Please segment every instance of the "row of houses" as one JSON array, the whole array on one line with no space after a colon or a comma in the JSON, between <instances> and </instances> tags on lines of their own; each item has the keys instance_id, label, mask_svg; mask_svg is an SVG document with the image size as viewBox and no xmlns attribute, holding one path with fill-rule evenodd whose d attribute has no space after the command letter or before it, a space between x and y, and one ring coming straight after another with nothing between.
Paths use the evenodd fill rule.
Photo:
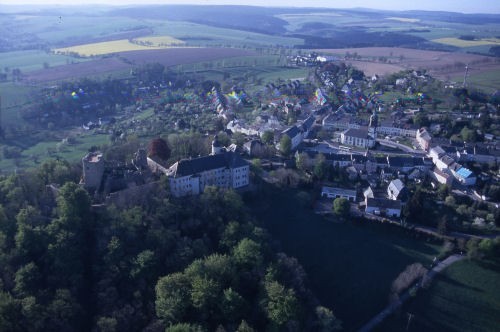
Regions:
<instances>
[{"instance_id":1,"label":"row of houses","mask_svg":"<svg viewBox=\"0 0 500 332\"><path fill-rule=\"evenodd\" d=\"M409 174L416 169L422 172L426 172L433 168L433 164L432 159L427 157L397 156L373 156L369 154L366 155L350 154L322 153L328 163L335 167L339 167L343 168L348 167L353 167L358 171L362 171L371 174L375 173L381 170L385 170L402 173L403 174ZM309 150L300 151L296 151L296 158L299 158L299 154L305 153L312 162L320 152Z\"/></svg>"},{"instance_id":2,"label":"row of houses","mask_svg":"<svg viewBox=\"0 0 500 332\"><path fill-rule=\"evenodd\" d=\"M312 115L307 118L300 124L297 124L283 131L280 136L287 135L291 140L291 149L294 150L300 145L305 138L307 138L315 122L315 117ZM277 147L279 150L279 142Z\"/></svg>"},{"instance_id":3,"label":"row of houses","mask_svg":"<svg viewBox=\"0 0 500 332\"><path fill-rule=\"evenodd\" d=\"M350 129L360 129L362 126L361 122L353 116L347 115L342 115L331 113L322 119L322 124L325 129L332 130L342 131ZM418 130L419 129L415 127L407 124L399 125L391 121L392 122L383 122L377 126L377 133L381 135L399 136L404 137L416 138Z\"/></svg>"},{"instance_id":4,"label":"row of houses","mask_svg":"<svg viewBox=\"0 0 500 332\"><path fill-rule=\"evenodd\" d=\"M437 181L442 184L451 185L455 180L464 185L469 186L475 185L477 179L473 172L459 163L442 148L439 145L430 149L428 155L432 159L435 166L434 170L431 172L431 176Z\"/></svg>"},{"instance_id":5,"label":"row of houses","mask_svg":"<svg viewBox=\"0 0 500 332\"><path fill-rule=\"evenodd\" d=\"M407 190L402 181L397 179L390 182L387 191L387 197L375 197L374 193L371 187L369 187L363 191L365 213L397 218L401 216L403 204L402 199L407 199ZM356 190L350 189L323 186L321 194L322 197L331 199L344 198L352 203L356 203L358 199Z\"/></svg>"}]
</instances>

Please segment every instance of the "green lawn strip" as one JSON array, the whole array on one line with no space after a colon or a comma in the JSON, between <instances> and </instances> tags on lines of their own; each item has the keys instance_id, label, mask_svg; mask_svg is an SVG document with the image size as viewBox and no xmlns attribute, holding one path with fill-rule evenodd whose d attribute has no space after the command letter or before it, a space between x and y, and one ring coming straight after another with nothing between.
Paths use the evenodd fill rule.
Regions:
<instances>
[{"instance_id":1,"label":"green lawn strip","mask_svg":"<svg viewBox=\"0 0 500 332\"><path fill-rule=\"evenodd\" d=\"M420 291L415 299L404 306L399 314L391 317L378 327L378 331L400 331L405 329L408 322L408 312L413 315L409 331L497 331L500 324L500 261L494 261L480 262L465 260L453 265L446 269L442 274L438 275L429 289Z\"/></svg>"}]
</instances>

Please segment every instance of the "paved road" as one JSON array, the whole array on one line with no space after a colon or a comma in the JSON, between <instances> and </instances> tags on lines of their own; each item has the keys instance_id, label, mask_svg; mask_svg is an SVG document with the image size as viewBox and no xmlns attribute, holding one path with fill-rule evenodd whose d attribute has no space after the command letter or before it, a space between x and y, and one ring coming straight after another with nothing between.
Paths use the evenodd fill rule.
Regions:
<instances>
[{"instance_id":1,"label":"paved road","mask_svg":"<svg viewBox=\"0 0 500 332\"><path fill-rule=\"evenodd\" d=\"M370 331L379 324L387 317L395 312L403 303L407 301L410 297L409 291L406 291L398 300L390 304L381 312L374 317L365 325L358 332L366 332ZM428 272L427 276L430 281L439 273L452 264L465 258L465 256L459 255L452 255L447 258L441 262L440 262ZM423 287L419 281L415 286L419 288Z\"/></svg>"}]
</instances>

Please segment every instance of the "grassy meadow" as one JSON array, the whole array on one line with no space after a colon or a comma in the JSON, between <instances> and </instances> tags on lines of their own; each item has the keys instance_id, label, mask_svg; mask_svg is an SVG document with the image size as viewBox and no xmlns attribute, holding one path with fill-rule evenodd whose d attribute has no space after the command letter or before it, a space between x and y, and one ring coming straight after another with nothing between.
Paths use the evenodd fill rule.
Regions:
<instances>
[{"instance_id":1,"label":"grassy meadow","mask_svg":"<svg viewBox=\"0 0 500 332\"><path fill-rule=\"evenodd\" d=\"M381 331L402 331L408 326L408 331L497 331L500 324L500 291L500 261L494 261L480 262L465 260L451 266L438 276L428 290L421 291L416 298L403 307L400 314L389 318L376 330ZM413 316L409 326L407 313L411 313Z\"/></svg>"},{"instance_id":2,"label":"grassy meadow","mask_svg":"<svg viewBox=\"0 0 500 332\"><path fill-rule=\"evenodd\" d=\"M0 52L0 62L2 71L7 68L11 70L15 68L20 69L22 73L43 69L47 66L49 67L68 64L68 63L72 63L86 61L85 59L76 58L64 55L50 53L38 50L27 50L25 51Z\"/></svg>"},{"instance_id":3,"label":"grassy meadow","mask_svg":"<svg viewBox=\"0 0 500 332\"><path fill-rule=\"evenodd\" d=\"M100 134L95 134L91 131L76 136L74 144L63 144L61 140L50 139L33 143L28 137L25 141L16 142L17 145L25 148L22 152L19 158L12 159L0 158L0 169L1 173L10 173L18 169L23 169L35 167L46 159L53 158L58 158L67 160L70 162L78 162L88 151L91 146L98 146L109 143L109 139L108 135Z\"/></svg>"},{"instance_id":4,"label":"grassy meadow","mask_svg":"<svg viewBox=\"0 0 500 332\"><path fill-rule=\"evenodd\" d=\"M261 197L253 207L263 226L267 228L275 239L279 241L282 251L297 258L307 273L311 287L323 305L329 306L344 323L345 330L356 330L387 305L390 286L393 280L410 264L418 262L428 265L438 252L438 246L412 238L402 230L365 221L357 223L338 223L315 214L297 196L297 191L287 189L282 191L269 187L265 187Z\"/></svg>"},{"instance_id":5,"label":"grassy meadow","mask_svg":"<svg viewBox=\"0 0 500 332\"><path fill-rule=\"evenodd\" d=\"M473 69L469 73L467 80L469 87L482 89L487 92L492 93L500 89L500 69L497 68L492 70L480 72L481 73L474 73ZM451 79L458 82L463 81L463 76L456 76Z\"/></svg>"},{"instance_id":6,"label":"grassy meadow","mask_svg":"<svg viewBox=\"0 0 500 332\"><path fill-rule=\"evenodd\" d=\"M154 24L154 32L158 35L168 35L184 41L189 45L202 46L220 45L243 46L245 45L253 47L271 46L280 45L286 46L303 45L303 40L299 38L286 37L270 35L238 30L208 26L189 22L177 21L148 21Z\"/></svg>"},{"instance_id":7,"label":"grassy meadow","mask_svg":"<svg viewBox=\"0 0 500 332\"><path fill-rule=\"evenodd\" d=\"M432 40L434 42L458 47L462 48L478 46L489 45L493 46L496 45L500 45L500 39L496 38L484 38L476 40L464 40L457 38L441 38Z\"/></svg>"}]
</instances>

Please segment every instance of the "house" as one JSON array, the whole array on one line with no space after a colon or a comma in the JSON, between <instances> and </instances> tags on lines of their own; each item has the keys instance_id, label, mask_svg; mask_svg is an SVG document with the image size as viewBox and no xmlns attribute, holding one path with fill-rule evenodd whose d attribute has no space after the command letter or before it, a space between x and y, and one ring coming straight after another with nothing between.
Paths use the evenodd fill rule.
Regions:
<instances>
[{"instance_id":1,"label":"house","mask_svg":"<svg viewBox=\"0 0 500 332\"><path fill-rule=\"evenodd\" d=\"M366 169L366 165L369 160L369 158L365 156L361 155L359 155L351 154L351 156L352 166L353 166L359 171L365 171Z\"/></svg>"},{"instance_id":2,"label":"house","mask_svg":"<svg viewBox=\"0 0 500 332\"><path fill-rule=\"evenodd\" d=\"M369 130L366 126L358 129L350 128L341 133L341 143L347 145L365 148L371 148L375 146L375 139L369 134Z\"/></svg>"},{"instance_id":3,"label":"house","mask_svg":"<svg viewBox=\"0 0 500 332\"><path fill-rule=\"evenodd\" d=\"M400 179L396 179L392 181L391 181L387 189L387 194L389 199L394 200L405 200L407 197L407 189L403 183Z\"/></svg>"},{"instance_id":4,"label":"house","mask_svg":"<svg viewBox=\"0 0 500 332\"><path fill-rule=\"evenodd\" d=\"M217 154L191 159L184 159L177 162L168 169L166 173L169 180L170 188L172 195L176 197L201 194L206 186L215 186L225 188L231 188L236 189L249 185L249 164L237 154L233 152L222 152Z\"/></svg>"},{"instance_id":5,"label":"house","mask_svg":"<svg viewBox=\"0 0 500 332\"><path fill-rule=\"evenodd\" d=\"M448 156L449 155L445 155L438 159L437 160L435 164L438 169L443 170L451 168L454 164L456 164L455 160Z\"/></svg>"},{"instance_id":6,"label":"house","mask_svg":"<svg viewBox=\"0 0 500 332\"><path fill-rule=\"evenodd\" d=\"M500 151L498 148L494 148L490 145L491 146L483 147L475 146L474 151L474 159L476 162L483 163L496 163L500 162Z\"/></svg>"},{"instance_id":7,"label":"house","mask_svg":"<svg viewBox=\"0 0 500 332\"><path fill-rule=\"evenodd\" d=\"M311 115L305 120L301 124L293 126L289 128L282 132L282 135L286 135L290 137L291 141L291 150L295 150L301 142L302 144L303 139L307 137L315 122L315 117ZM279 149L279 143L277 147Z\"/></svg>"},{"instance_id":8,"label":"house","mask_svg":"<svg viewBox=\"0 0 500 332\"><path fill-rule=\"evenodd\" d=\"M342 168L345 167L352 166L351 155L347 154L332 154L327 157L327 161L331 161L333 166L337 166Z\"/></svg>"},{"instance_id":9,"label":"house","mask_svg":"<svg viewBox=\"0 0 500 332\"><path fill-rule=\"evenodd\" d=\"M434 164L436 164L439 159L446 154L444 149L440 146L436 146L429 149L428 155L431 159L432 158Z\"/></svg>"},{"instance_id":10,"label":"house","mask_svg":"<svg viewBox=\"0 0 500 332\"><path fill-rule=\"evenodd\" d=\"M465 167L457 167L459 168L455 170L453 168L451 171L453 175L458 181L464 185L469 186L475 185L477 179L473 172Z\"/></svg>"},{"instance_id":11,"label":"house","mask_svg":"<svg viewBox=\"0 0 500 332\"><path fill-rule=\"evenodd\" d=\"M408 179L411 180L419 181L424 179L427 172L425 172L418 168L415 168L409 172L408 173Z\"/></svg>"},{"instance_id":12,"label":"house","mask_svg":"<svg viewBox=\"0 0 500 332\"><path fill-rule=\"evenodd\" d=\"M290 137L291 141L291 150L295 150L302 141L303 139L303 134L301 130L297 126L293 126L289 128L282 132L282 135L286 135Z\"/></svg>"},{"instance_id":13,"label":"house","mask_svg":"<svg viewBox=\"0 0 500 332\"><path fill-rule=\"evenodd\" d=\"M357 179L359 174L355 167L351 166L350 166L346 168L346 171L350 180L355 180Z\"/></svg>"},{"instance_id":14,"label":"house","mask_svg":"<svg viewBox=\"0 0 500 332\"><path fill-rule=\"evenodd\" d=\"M388 156L387 161L389 168L394 171L398 171L407 174L415 168L417 168L425 172L429 170L432 166L432 160L429 158L416 157L406 156Z\"/></svg>"},{"instance_id":15,"label":"house","mask_svg":"<svg viewBox=\"0 0 500 332\"><path fill-rule=\"evenodd\" d=\"M451 186L453 182L454 177L446 170L441 170L437 167L429 173L431 177L439 183Z\"/></svg>"},{"instance_id":16,"label":"house","mask_svg":"<svg viewBox=\"0 0 500 332\"><path fill-rule=\"evenodd\" d=\"M248 154L251 157L260 157L266 150L266 146L259 140L251 140L251 141L244 143L243 148L244 152Z\"/></svg>"},{"instance_id":17,"label":"house","mask_svg":"<svg viewBox=\"0 0 500 332\"><path fill-rule=\"evenodd\" d=\"M363 195L365 199L368 198L374 198L374 193L370 185L368 188L363 191Z\"/></svg>"},{"instance_id":18,"label":"house","mask_svg":"<svg viewBox=\"0 0 500 332\"><path fill-rule=\"evenodd\" d=\"M307 138L311 130L314 125L316 119L315 118L313 115L310 115L300 126L301 131L302 129L303 134L303 138Z\"/></svg>"},{"instance_id":19,"label":"house","mask_svg":"<svg viewBox=\"0 0 500 332\"><path fill-rule=\"evenodd\" d=\"M401 216L401 212L402 206L401 201L397 200L393 200L382 198L374 198L366 197L365 200L365 213L373 214L378 215L390 217L395 217L399 218Z\"/></svg>"},{"instance_id":20,"label":"house","mask_svg":"<svg viewBox=\"0 0 500 332\"><path fill-rule=\"evenodd\" d=\"M416 137L417 141L422 149L426 151L430 150L429 149L432 138L425 128L420 128L417 132Z\"/></svg>"},{"instance_id":21,"label":"house","mask_svg":"<svg viewBox=\"0 0 500 332\"><path fill-rule=\"evenodd\" d=\"M322 197L333 198L333 199L338 198L344 198L351 202L356 202L356 190L345 189L343 188L338 188L323 186L321 195Z\"/></svg>"},{"instance_id":22,"label":"house","mask_svg":"<svg viewBox=\"0 0 500 332\"><path fill-rule=\"evenodd\" d=\"M359 129L360 125L355 122L355 119L351 116L347 115L329 114L322 120L322 124L325 129L334 130L345 130L350 128Z\"/></svg>"}]
</instances>

